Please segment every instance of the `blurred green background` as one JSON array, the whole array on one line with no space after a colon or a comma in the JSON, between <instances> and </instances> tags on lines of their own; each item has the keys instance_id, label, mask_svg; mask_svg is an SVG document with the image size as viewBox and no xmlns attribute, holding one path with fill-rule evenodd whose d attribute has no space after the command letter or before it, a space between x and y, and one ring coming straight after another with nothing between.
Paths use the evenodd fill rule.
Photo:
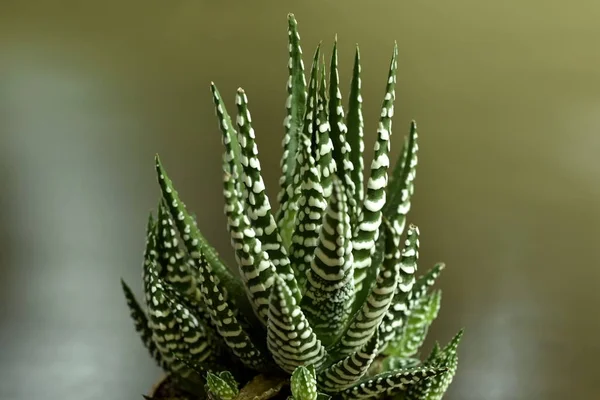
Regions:
<instances>
[{"instance_id":1,"label":"blurred green background","mask_svg":"<svg viewBox=\"0 0 600 400\"><path fill-rule=\"evenodd\" d=\"M421 149L411 221L421 226L422 270L443 259L448 267L439 282L444 294L441 313L429 336L446 342L460 327L466 327L458 374L446 398L459 400L550 399L599 399L600 322L597 316L600 303L598 239L600 235L600 51L600 4L596 1L521 0L387 1L266 1L260 2L189 0L156 1L50 1L0 0L0 267L0 396L3 400L40 399L138 399L160 375L136 336L120 291L121 275L141 293L140 274L146 216L158 199L152 157L157 151L189 207L198 214L199 226L229 262L233 263L223 215L220 172L221 144L208 86L213 79L232 108L236 87L243 86L249 97L269 194L276 196L284 109L287 55L286 13L296 13L306 58L322 38L328 53L334 34L338 33L342 81L348 89L354 44L361 45L368 159L374 141L379 109L394 40L399 44L399 82L392 149L396 157L412 117L419 121Z\"/></svg>"}]
</instances>

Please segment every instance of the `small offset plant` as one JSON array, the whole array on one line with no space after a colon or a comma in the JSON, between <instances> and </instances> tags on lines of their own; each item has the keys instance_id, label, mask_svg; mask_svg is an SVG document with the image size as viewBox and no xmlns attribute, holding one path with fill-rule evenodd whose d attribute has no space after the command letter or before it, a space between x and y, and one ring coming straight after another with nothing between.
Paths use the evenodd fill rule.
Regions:
<instances>
[{"instance_id":1,"label":"small offset plant","mask_svg":"<svg viewBox=\"0 0 600 400\"><path fill-rule=\"evenodd\" d=\"M360 56L357 48L347 108L343 106L339 83L337 48L334 44L328 75L318 47L314 55L307 85L296 21L289 15L289 74L278 211L273 209L265 190L246 93L239 88L236 97L237 114L235 126L214 83L211 87L224 146L223 187L227 225L238 266L239 277L231 272L201 233L192 214L187 210L157 155L156 167L161 194L156 217L149 216L143 274L146 311L142 310L128 286L122 283L136 328L153 358L167 373L167 378L148 399L264 399L289 396L290 400L397 398L408 400L432 400L442 398L457 369L457 350L462 330L443 347L436 344L430 354L421 360L419 350L440 307L441 291L431 289L444 266L439 264L417 278L419 251L419 228L406 222L413 192L418 149L417 125L413 122L400 159L390 171L389 152L396 83L397 49L394 45L368 178L365 182Z\"/></svg>"}]
</instances>

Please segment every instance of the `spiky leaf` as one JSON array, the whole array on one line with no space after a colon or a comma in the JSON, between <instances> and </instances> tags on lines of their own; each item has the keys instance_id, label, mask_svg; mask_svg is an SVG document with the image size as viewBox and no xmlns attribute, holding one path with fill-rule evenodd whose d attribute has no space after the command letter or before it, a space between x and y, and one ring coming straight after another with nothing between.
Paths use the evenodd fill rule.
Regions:
<instances>
[{"instance_id":1,"label":"spiky leaf","mask_svg":"<svg viewBox=\"0 0 600 400\"><path fill-rule=\"evenodd\" d=\"M342 332L350 314L354 297L352 245L351 238L351 229L347 206L347 199L340 182L336 179L320 232L319 239L307 278L306 292L302 300L302 307L314 330L325 344L331 344Z\"/></svg>"},{"instance_id":2,"label":"spiky leaf","mask_svg":"<svg viewBox=\"0 0 600 400\"><path fill-rule=\"evenodd\" d=\"M158 181L163 197L189 255L193 258L199 253L203 253L213 272L218 277L227 298L229 298L237 304L244 305L246 296L244 288L239 280L233 276L220 258L216 250L208 242L199 230L195 220L189 213L185 205L181 200L171 181L163 167L157 154L155 160Z\"/></svg>"},{"instance_id":3,"label":"spiky leaf","mask_svg":"<svg viewBox=\"0 0 600 400\"><path fill-rule=\"evenodd\" d=\"M285 203L289 198L287 191L288 187L293 183L294 175L296 171L296 157L300 135L303 128L303 121L306 104L306 79L304 73L304 65L302 59L302 50L300 44L300 37L297 28L297 23L293 14L288 14L288 49L289 53L288 66L287 96L286 103L286 116L284 122L285 133L283 141L283 155L281 160L282 176L280 182L281 190L278 197L280 204Z\"/></svg>"},{"instance_id":4,"label":"spiky leaf","mask_svg":"<svg viewBox=\"0 0 600 400\"><path fill-rule=\"evenodd\" d=\"M339 354L345 355L350 354L358 349L365 344L377 329L386 313L393 299L399 277L400 260L399 237L392 234L392 227L387 223L384 225L386 229L385 234L386 239L385 258L376 280L370 291L369 295L363 305L354 316L348 328L344 333L336 345L334 351Z\"/></svg>"},{"instance_id":5,"label":"spiky leaf","mask_svg":"<svg viewBox=\"0 0 600 400\"><path fill-rule=\"evenodd\" d=\"M294 400L317 400L317 384L314 367L312 366L306 367L300 366L294 370L291 379L291 390Z\"/></svg>"},{"instance_id":6,"label":"spiky leaf","mask_svg":"<svg viewBox=\"0 0 600 400\"><path fill-rule=\"evenodd\" d=\"M225 149L223 164L223 178L225 201L225 208L228 221L228 228L241 275L244 281L247 294L254 311L263 324L266 325L268 309L268 298L276 270L257 235L255 230L244 210L241 190L236 187L241 178L235 162L242 156L236 156L235 143L232 137L233 132L229 129L222 130Z\"/></svg>"},{"instance_id":7,"label":"spiky leaf","mask_svg":"<svg viewBox=\"0 0 600 400\"><path fill-rule=\"evenodd\" d=\"M207 387L207 391L217 399L222 400L232 400L239 394L239 390L235 381L227 378L234 378L230 374L225 376L226 379L218 375L208 372L206 377Z\"/></svg>"},{"instance_id":8,"label":"spiky leaf","mask_svg":"<svg viewBox=\"0 0 600 400\"><path fill-rule=\"evenodd\" d=\"M175 216L176 223L180 232L184 232L184 242L189 243L190 247L190 257L187 262L199 272L199 285L202 293L203 299L212 321L223 340L236 356L246 365L251 368L258 369L265 368L265 358L244 330L235 315L234 310L227 300L219 277L214 271L201 248L192 247L199 244L189 237L187 241L185 237L186 232L194 232L191 228L191 219L165 171L157 156L156 160L159 182L165 199L171 206L171 214Z\"/></svg>"},{"instance_id":9,"label":"spiky leaf","mask_svg":"<svg viewBox=\"0 0 600 400\"><path fill-rule=\"evenodd\" d=\"M322 223L323 215L327 206L324 196L323 189L319 180L319 173L313 157L310 153L310 142L307 137L303 135L303 140L298 158L300 163L303 167L301 171L302 177L302 189L300 199L298 203L299 207L295 231L290 249L290 255L299 286L303 290L306 280L306 275L311 263L315 249L318 243L319 233Z\"/></svg>"},{"instance_id":10,"label":"spiky leaf","mask_svg":"<svg viewBox=\"0 0 600 400\"><path fill-rule=\"evenodd\" d=\"M445 372L445 368L432 367L428 368L415 368L383 373L359 383L340 393L344 399L364 399L384 394L391 396L407 389L409 386L430 378Z\"/></svg>"},{"instance_id":11,"label":"spiky leaf","mask_svg":"<svg viewBox=\"0 0 600 400\"><path fill-rule=\"evenodd\" d=\"M385 354L400 357L410 357L416 354L425 341L427 333L431 324L438 314L441 303L441 291L438 290L417 300L409 310L409 316L403 327L399 338L393 341L386 347Z\"/></svg>"},{"instance_id":12,"label":"spiky leaf","mask_svg":"<svg viewBox=\"0 0 600 400\"><path fill-rule=\"evenodd\" d=\"M144 345L147 349L152 357L157 363L157 364L163 368L167 368L167 365L163 359L156 345L152 339L152 331L148 324L148 320L144 312L135 298L134 294L122 278L121 282L122 287L131 316L134 322L136 331L138 332Z\"/></svg>"},{"instance_id":13,"label":"spiky leaf","mask_svg":"<svg viewBox=\"0 0 600 400\"><path fill-rule=\"evenodd\" d=\"M368 181L367 190L362 207L362 212L359 218L357 231L353 241L354 265L355 269L354 274L357 293L361 291L363 282L372 263L372 259L375 249L375 244L379 235L379 230L382 220L382 210L386 200L386 188L388 181L390 138L394 108L397 60L397 45L395 45L390 66L384 101L382 106L378 130L378 137L375 144L374 157L371 166L371 173Z\"/></svg>"},{"instance_id":14,"label":"spiky leaf","mask_svg":"<svg viewBox=\"0 0 600 400\"><path fill-rule=\"evenodd\" d=\"M414 182L416 175L416 169L418 161L418 140L417 125L415 121L411 121L410 132L405 142L401 158L396 164L391 177L388 189L389 197L384 209L384 215L392 221L396 230L402 235L406 222L406 218L411 206L411 198L414 193Z\"/></svg>"},{"instance_id":15,"label":"spiky leaf","mask_svg":"<svg viewBox=\"0 0 600 400\"><path fill-rule=\"evenodd\" d=\"M347 128L347 142L351 150L349 154L349 159L350 163L353 167L350 174L351 180L355 185L354 198L354 202L357 207L355 211L357 219L361 211L359 206L362 205L364 197L364 162L363 158L364 148L364 123L362 111L362 104L361 85L362 87L361 75L360 52L357 45L356 50L353 71L346 124Z\"/></svg>"},{"instance_id":16,"label":"spiky leaf","mask_svg":"<svg viewBox=\"0 0 600 400\"><path fill-rule=\"evenodd\" d=\"M326 352L319 339L314 333L305 316L286 284L281 277L276 277L270 296L267 343L269 350L277 364L284 370L291 374L298 366L313 365L318 369L326 359Z\"/></svg>"},{"instance_id":17,"label":"spiky leaf","mask_svg":"<svg viewBox=\"0 0 600 400\"><path fill-rule=\"evenodd\" d=\"M255 140L255 135L248 106L248 99L242 88L237 90L236 103L238 111L237 122L239 133L239 140L241 148L241 162L244 175L243 180L246 186L245 194L246 212L250 219L258 240L262 243L262 247L279 275L283 277L295 297L300 298L300 292L291 267L290 262L276 223L271 211L271 207L261 173L261 168L258 156L258 150ZM261 282L266 286L267 282Z\"/></svg>"},{"instance_id":18,"label":"spiky leaf","mask_svg":"<svg viewBox=\"0 0 600 400\"><path fill-rule=\"evenodd\" d=\"M437 352L435 348L429 358L428 365L435 365L439 368L446 369L443 373L430 379L414 385L407 390L406 396L406 400L441 400L452 381L458 366L458 354L457 350L464 331L460 330L457 334L443 350Z\"/></svg>"},{"instance_id":19,"label":"spiky leaf","mask_svg":"<svg viewBox=\"0 0 600 400\"><path fill-rule=\"evenodd\" d=\"M408 296L398 292L394 297L392 306L388 310L380 327L381 337L381 346L383 351L389 342L397 338L401 332L405 322L414 303L427 294L428 290L434 285L441 272L446 266L442 263L438 263L416 281L411 291Z\"/></svg>"},{"instance_id":20,"label":"spiky leaf","mask_svg":"<svg viewBox=\"0 0 600 400\"><path fill-rule=\"evenodd\" d=\"M346 389L354 384L358 381L365 375L378 353L378 334L376 330L369 340L359 349L326 369L319 374L319 382L321 387L328 392L333 393Z\"/></svg>"},{"instance_id":21,"label":"spiky leaf","mask_svg":"<svg viewBox=\"0 0 600 400\"><path fill-rule=\"evenodd\" d=\"M325 198L329 198L332 190L332 184L336 168L336 164L333 158L333 146L331 138L331 128L328 117L328 101L326 91L326 75L324 63L321 69L320 87L318 95L315 125L317 138L315 152L315 157L319 173L320 180Z\"/></svg>"}]
</instances>

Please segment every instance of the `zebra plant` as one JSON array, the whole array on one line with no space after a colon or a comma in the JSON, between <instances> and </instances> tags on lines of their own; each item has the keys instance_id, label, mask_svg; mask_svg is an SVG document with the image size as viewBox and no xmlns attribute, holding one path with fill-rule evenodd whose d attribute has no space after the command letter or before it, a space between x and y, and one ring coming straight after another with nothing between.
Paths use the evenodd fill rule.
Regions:
<instances>
[{"instance_id":1,"label":"zebra plant","mask_svg":"<svg viewBox=\"0 0 600 400\"><path fill-rule=\"evenodd\" d=\"M428 356L419 360L419 350L440 307L441 291L431 289L444 266L440 263L418 278L419 228L406 222L413 192L418 149L417 125L413 122L400 159L390 172L390 141L396 86L397 50L394 46L368 179L364 186L363 129L360 56L357 48L347 108L343 106L339 83L337 48L334 44L327 83L327 72L318 47L314 55L307 85L295 17L288 15L289 56L285 128L278 211L273 209L265 190L246 93L238 88L236 99L237 116L234 124L214 83L211 87L224 147L223 178L226 218L240 275L232 273L201 233L192 214L187 210L157 155L156 167L161 194L156 217L149 216L143 274L146 309L145 313L124 281L123 288L137 331L156 362L167 372L166 388L149 398L213 399L224 400L285 396L286 391L293 400L387 398L431 400L442 398L457 369L457 350L462 330L444 348L436 344Z\"/></svg>"}]
</instances>

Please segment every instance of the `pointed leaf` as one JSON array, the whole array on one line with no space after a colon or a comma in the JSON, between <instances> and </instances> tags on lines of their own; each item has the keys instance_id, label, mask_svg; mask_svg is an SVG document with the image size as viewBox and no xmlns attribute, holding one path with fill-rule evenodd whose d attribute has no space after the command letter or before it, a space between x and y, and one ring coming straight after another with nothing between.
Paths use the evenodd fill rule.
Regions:
<instances>
[{"instance_id":1,"label":"pointed leaf","mask_svg":"<svg viewBox=\"0 0 600 400\"><path fill-rule=\"evenodd\" d=\"M398 336L409 315L409 311L413 306L416 301L426 295L429 289L435 282L437 278L441 273L445 266L442 262L432 268L418 279L412 287L412 289L408 295L399 290L396 293L392 301L392 305L388 310L380 326L380 347L382 351L386 348L387 344Z\"/></svg>"},{"instance_id":2,"label":"pointed leaf","mask_svg":"<svg viewBox=\"0 0 600 400\"><path fill-rule=\"evenodd\" d=\"M327 199L331 195L332 187L332 182L336 169L335 161L333 158L333 146L331 138L331 129L328 116L328 101L326 91L326 73L324 64L323 62L317 106L315 126L317 137L317 145L315 151L315 157L317 164L321 184L323 188L324 197Z\"/></svg>"},{"instance_id":3,"label":"pointed leaf","mask_svg":"<svg viewBox=\"0 0 600 400\"><path fill-rule=\"evenodd\" d=\"M396 164L388 188L388 200L384 208L384 215L392 221L399 234L402 234L406 223L406 218L411 206L411 198L414 193L414 182L416 175L416 169L418 161L418 135L416 121L411 121L410 133L405 142L401 158Z\"/></svg>"},{"instance_id":4,"label":"pointed leaf","mask_svg":"<svg viewBox=\"0 0 600 400\"><path fill-rule=\"evenodd\" d=\"M399 357L409 357L415 355L424 343L428 331L431 324L438 314L441 303L441 291L438 290L417 300L409 310L409 316L405 324L402 329L400 336L389 344L384 353L388 355L393 355Z\"/></svg>"},{"instance_id":5,"label":"pointed leaf","mask_svg":"<svg viewBox=\"0 0 600 400\"><path fill-rule=\"evenodd\" d=\"M168 370L186 377L186 366L175 359L180 358L187 358L186 348L183 343L181 333L175 317L165 294L166 290L163 282L159 279L155 261L148 264L145 274L145 290L147 301L149 327L153 331L152 338L166 364Z\"/></svg>"},{"instance_id":6,"label":"pointed leaf","mask_svg":"<svg viewBox=\"0 0 600 400\"><path fill-rule=\"evenodd\" d=\"M139 333L143 343L152 357L157 363L157 364L163 368L168 368L162 357L158 349L152 339L152 331L148 325L148 321L146 316L140 306L131 290L124 280L121 280L122 287L130 312L131 316L134 321L135 326L135 330Z\"/></svg>"},{"instance_id":7,"label":"pointed leaf","mask_svg":"<svg viewBox=\"0 0 600 400\"><path fill-rule=\"evenodd\" d=\"M157 154L155 160L159 184L161 189L162 195L178 230L188 254L193 258L199 253L203 253L213 272L218 278L222 286L225 290L225 297L232 300L235 304L242 305L246 302L246 296L242 283L232 275L220 258L216 250L208 242L201 233L194 219L187 210L185 205L181 200L171 181L163 167Z\"/></svg>"},{"instance_id":8,"label":"pointed leaf","mask_svg":"<svg viewBox=\"0 0 600 400\"><path fill-rule=\"evenodd\" d=\"M383 264L379 271L375 284L371 289L369 295L363 305L354 316L347 330L336 345L334 351L338 354L347 355L355 351L365 344L373 336L390 306L393 299L399 276L400 261L401 259L399 247L399 237L392 234L392 229L391 224L384 224L386 231L386 247L385 251L386 255Z\"/></svg>"},{"instance_id":9,"label":"pointed leaf","mask_svg":"<svg viewBox=\"0 0 600 400\"><path fill-rule=\"evenodd\" d=\"M246 186L245 199L246 212L252 224L258 241L262 244L262 248L265 252L279 275L283 277L296 298L300 299L300 292L291 267L290 262L276 223L271 211L271 207L261 173L261 168L258 156L258 148L255 141L255 134L251 124L251 117L248 107L248 99L241 87L236 94L236 103L238 111L237 122L239 133L239 140L241 147L241 159L242 169L244 173L243 180ZM261 283L268 289L271 283L262 279ZM264 304L268 303L265 297Z\"/></svg>"},{"instance_id":10,"label":"pointed leaf","mask_svg":"<svg viewBox=\"0 0 600 400\"><path fill-rule=\"evenodd\" d=\"M382 107L378 129L378 136L375 146L374 156L371 166L371 172L367 186L367 190L364 201L357 231L353 241L353 249L355 271L354 276L357 293L361 291L363 282L372 263L372 259L375 249L375 244L377 240L382 219L382 210L386 200L386 189L388 178L390 139L394 106L397 63L397 46L395 45L391 62L385 96Z\"/></svg>"},{"instance_id":11,"label":"pointed leaf","mask_svg":"<svg viewBox=\"0 0 600 400\"><path fill-rule=\"evenodd\" d=\"M223 164L223 177L226 215L228 220L228 229L230 234L241 276L245 284L247 295L254 311L264 326L266 326L268 309L268 300L271 286L276 270L262 244L257 238L257 234L244 210L241 190L235 186L242 179L236 166L236 159L243 157L236 154L235 143L232 138L233 131L226 128L223 132L223 142L225 149Z\"/></svg>"},{"instance_id":12,"label":"pointed leaf","mask_svg":"<svg viewBox=\"0 0 600 400\"><path fill-rule=\"evenodd\" d=\"M340 182L336 178L320 233L319 239L307 278L306 292L302 300L302 308L316 333L326 345L331 344L342 332L351 312L354 296L352 248L350 223L347 206L347 199Z\"/></svg>"},{"instance_id":13,"label":"pointed leaf","mask_svg":"<svg viewBox=\"0 0 600 400\"><path fill-rule=\"evenodd\" d=\"M311 366L308 367L300 366L294 370L291 379L291 390L294 400L317 400L317 384L315 376L315 369Z\"/></svg>"},{"instance_id":14,"label":"pointed leaf","mask_svg":"<svg viewBox=\"0 0 600 400\"><path fill-rule=\"evenodd\" d=\"M371 337L360 349L329 367L319 374L319 382L321 387L328 392L332 393L336 393L351 386L361 379L367 372L378 352L378 335L376 329Z\"/></svg>"},{"instance_id":15,"label":"pointed leaf","mask_svg":"<svg viewBox=\"0 0 600 400\"><path fill-rule=\"evenodd\" d=\"M437 356L435 362L439 368L444 368L445 372L428 380L421 382L409 388L406 394L406 400L441 400L452 381L458 366L458 358L457 349L464 331L462 329L441 352Z\"/></svg>"},{"instance_id":16,"label":"pointed leaf","mask_svg":"<svg viewBox=\"0 0 600 400\"><path fill-rule=\"evenodd\" d=\"M362 111L361 78L360 52L357 45L356 49L348 108L348 113L346 122L347 130L347 141L351 150L349 156L350 163L353 167L351 174L351 179L355 184L354 201L356 205L357 221L361 210L359 205L362 205L364 197L364 162L363 158L364 148L364 124Z\"/></svg>"},{"instance_id":17,"label":"pointed leaf","mask_svg":"<svg viewBox=\"0 0 600 400\"><path fill-rule=\"evenodd\" d=\"M298 203L299 207L295 231L290 249L290 257L299 286L302 291L305 286L307 272L310 266L315 250L317 246L324 213L327 207L324 197L323 189L319 181L319 175L314 158L310 153L310 141L304 135L298 159L299 165L301 165L302 183L302 189L300 198Z\"/></svg>"},{"instance_id":18,"label":"pointed leaf","mask_svg":"<svg viewBox=\"0 0 600 400\"><path fill-rule=\"evenodd\" d=\"M299 137L302 131L307 96L306 89L307 85L304 73L304 65L302 59L302 50L300 44L300 37L298 33L296 20L293 14L288 14L288 48L289 52L287 88L286 115L284 122L285 132L283 143L283 156L281 160L282 176L280 182L281 190L278 197L280 205L290 198L287 192L288 188L293 182L294 173L296 170L296 157L298 146Z\"/></svg>"},{"instance_id":19,"label":"pointed leaf","mask_svg":"<svg viewBox=\"0 0 600 400\"><path fill-rule=\"evenodd\" d=\"M161 265L162 265L160 276L193 304L199 304L201 300L201 294L197 285L195 273L191 271L190 266L186 263L185 254L179 247L179 242L173 221L163 200L159 205L157 227L157 246Z\"/></svg>"},{"instance_id":20,"label":"pointed leaf","mask_svg":"<svg viewBox=\"0 0 600 400\"><path fill-rule=\"evenodd\" d=\"M377 375L354 386L346 390L341 393L342 398L349 399L363 399L385 394L389 396L393 395L405 390L410 386L424 380L429 379L444 372L445 368L439 368L433 367L431 368L415 368L389 372L384 373Z\"/></svg>"},{"instance_id":21,"label":"pointed leaf","mask_svg":"<svg viewBox=\"0 0 600 400\"><path fill-rule=\"evenodd\" d=\"M210 372L208 372L206 377L207 387L209 392L219 400L232 400L238 395L239 391L237 387L232 385L227 381L221 377Z\"/></svg>"},{"instance_id":22,"label":"pointed leaf","mask_svg":"<svg viewBox=\"0 0 600 400\"><path fill-rule=\"evenodd\" d=\"M269 311L267 343L269 350L277 364L284 370L291 374L298 366L307 365L313 365L318 369L326 360L326 351L310 326L304 314L283 279L277 276L271 292Z\"/></svg>"},{"instance_id":23,"label":"pointed leaf","mask_svg":"<svg viewBox=\"0 0 600 400\"><path fill-rule=\"evenodd\" d=\"M333 148L332 152L334 161L336 165L336 174L340 179L344 186L348 200L348 204L352 227L355 225L358 217L357 204L356 185L352 173L354 166L350 160L351 147L346 138L348 130L345 122L344 111L342 104L342 95L339 86L338 57L337 46L337 35L332 53L330 68L329 103L329 110L328 114L330 129L330 135ZM356 117L359 114L362 121L362 115L359 109L360 104L356 102L354 111ZM362 162L362 152L359 160ZM359 177L362 179L362 169ZM362 180L358 184L362 187ZM357 136L359 131L354 131ZM362 136L362 129L360 133Z\"/></svg>"}]
</instances>

